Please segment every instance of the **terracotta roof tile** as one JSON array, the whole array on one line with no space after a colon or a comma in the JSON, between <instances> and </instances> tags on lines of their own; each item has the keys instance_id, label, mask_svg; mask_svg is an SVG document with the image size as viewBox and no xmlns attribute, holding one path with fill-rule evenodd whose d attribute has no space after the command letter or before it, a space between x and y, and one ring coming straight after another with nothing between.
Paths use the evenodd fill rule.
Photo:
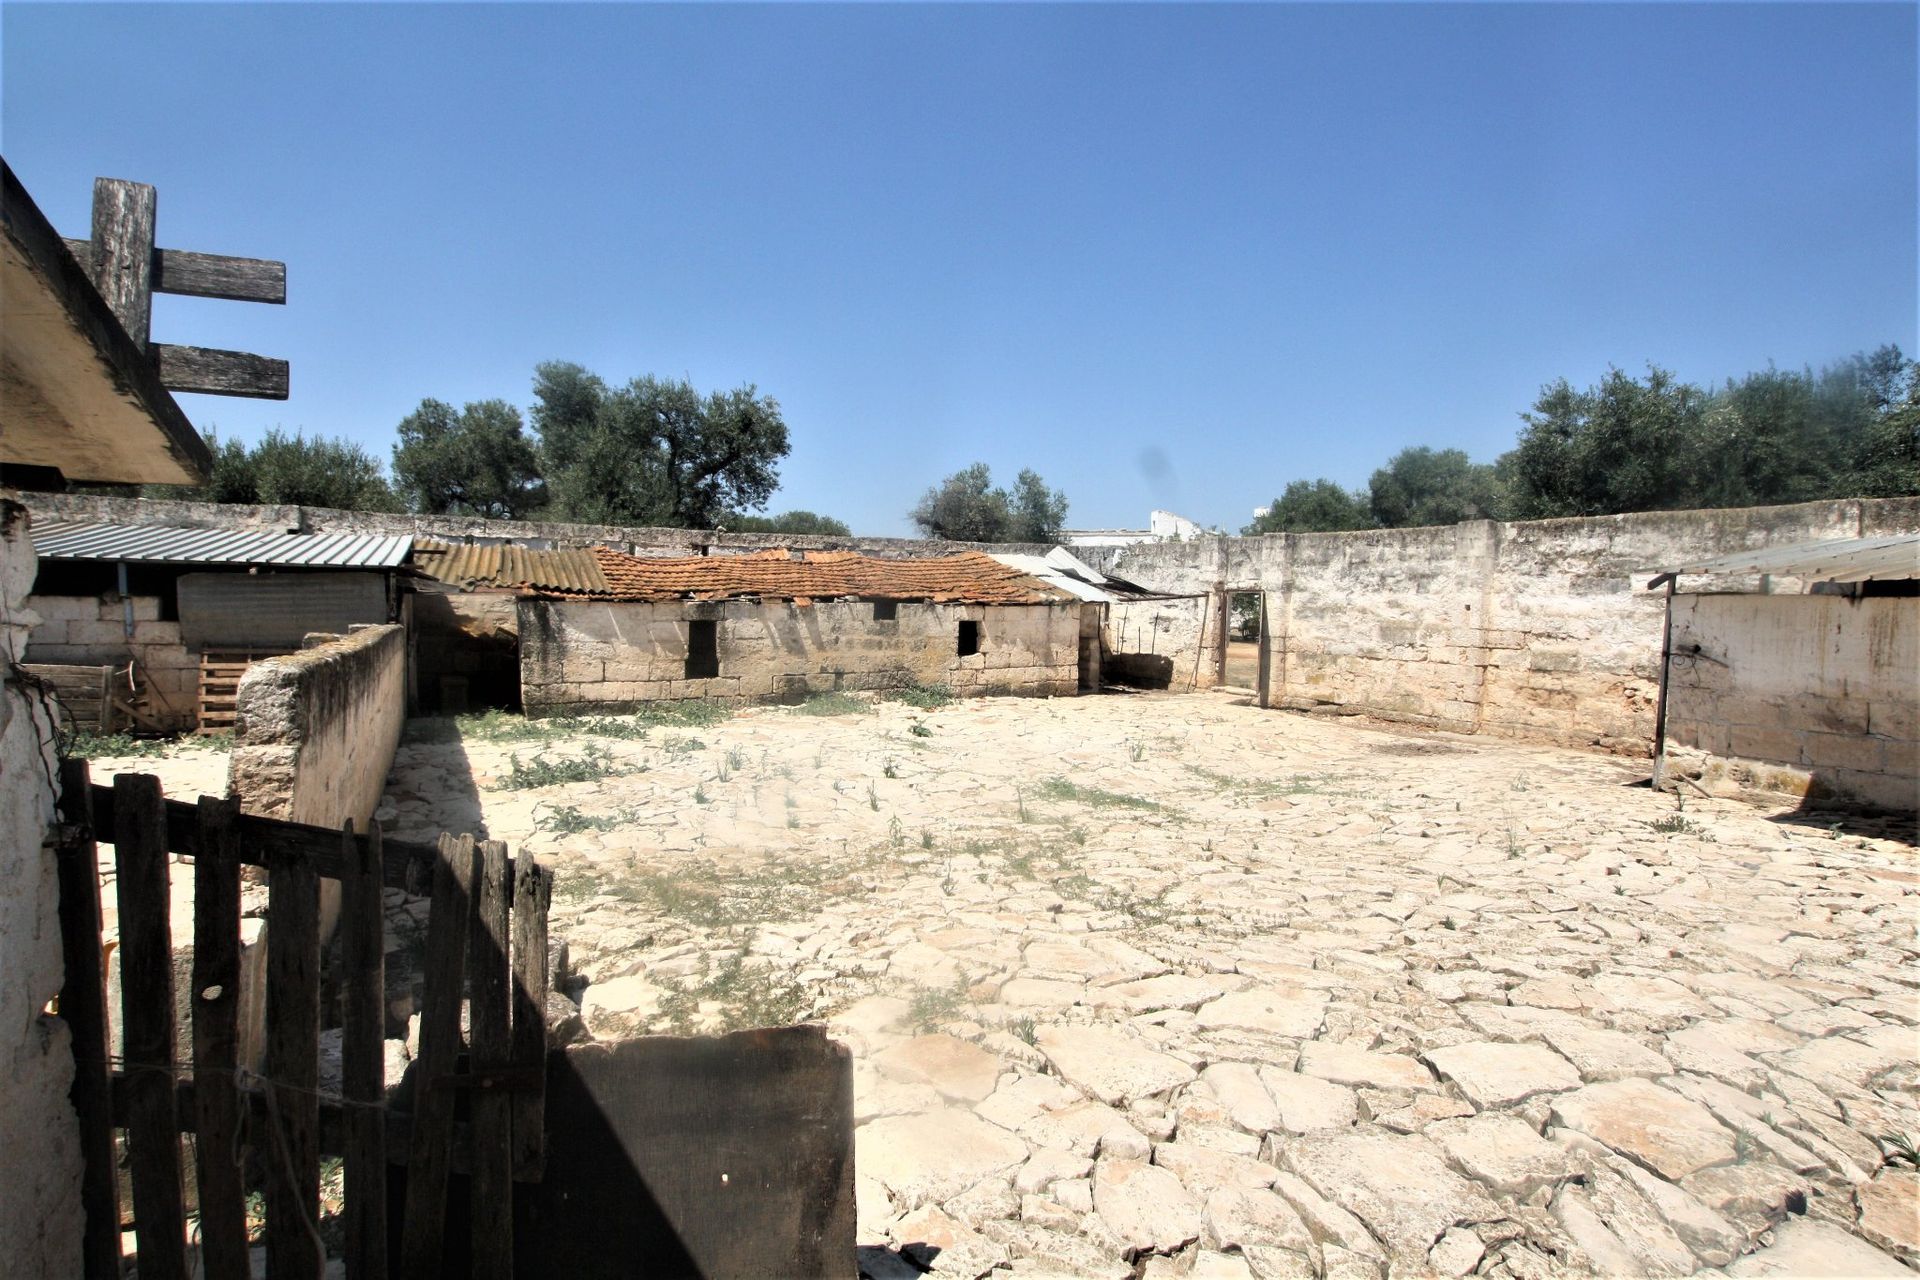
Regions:
<instances>
[{"instance_id":1,"label":"terracotta roof tile","mask_svg":"<svg viewBox=\"0 0 1920 1280\"><path fill-rule=\"evenodd\" d=\"M780 549L743 555L678 558L636 557L602 547L592 551L607 585L606 591L544 590L539 594L556 597L594 597L625 601L715 600L754 597L808 601L846 597L949 603L1010 604L1060 603L1072 596L979 552L915 559L880 559L849 552L806 552L802 559Z\"/></svg>"}]
</instances>

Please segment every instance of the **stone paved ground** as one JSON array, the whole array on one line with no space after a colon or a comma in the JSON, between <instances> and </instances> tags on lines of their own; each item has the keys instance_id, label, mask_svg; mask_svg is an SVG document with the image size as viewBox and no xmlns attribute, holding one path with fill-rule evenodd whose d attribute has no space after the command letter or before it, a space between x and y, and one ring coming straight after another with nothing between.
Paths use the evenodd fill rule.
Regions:
<instances>
[{"instance_id":1,"label":"stone paved ground","mask_svg":"<svg viewBox=\"0 0 1920 1280\"><path fill-rule=\"evenodd\" d=\"M498 740L512 721L403 745L382 816L397 834L423 837L483 812L491 834L550 857L557 871L554 936L567 940L593 1035L823 1017L855 1052L862 1269L872 1277L936 1274L1282 1276L1641 1274L1904 1274L1920 1257L1920 1184L1880 1135L1920 1132L1920 977L1914 844L1893 826L1794 824L1760 808L1650 793L1643 762L1474 739L1418 736L1253 709L1204 694L969 703L821 716L764 708L713 724L543 742ZM583 757L600 779L509 790L515 756L524 782Z\"/></svg>"}]
</instances>

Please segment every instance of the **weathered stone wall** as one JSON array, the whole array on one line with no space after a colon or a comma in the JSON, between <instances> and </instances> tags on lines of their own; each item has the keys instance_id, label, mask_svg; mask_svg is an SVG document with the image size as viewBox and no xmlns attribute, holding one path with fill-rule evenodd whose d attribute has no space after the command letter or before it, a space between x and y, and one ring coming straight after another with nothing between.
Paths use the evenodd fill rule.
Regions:
<instances>
[{"instance_id":1,"label":"weathered stone wall","mask_svg":"<svg viewBox=\"0 0 1920 1280\"><path fill-rule=\"evenodd\" d=\"M63 984L56 872L50 851L44 845L54 808L54 711L36 692L14 678L13 665L20 660L35 619L26 602L36 570L26 509L8 496L0 498L0 647L5 661L4 684L0 684L0 1098L0 1150L7 1153L4 1174L0 1174L0 1255L7 1275L36 1280L81 1274L80 1160L77 1123L67 1097L72 1078L71 1042L65 1022L43 1012Z\"/></svg>"},{"instance_id":2,"label":"weathered stone wall","mask_svg":"<svg viewBox=\"0 0 1920 1280\"><path fill-rule=\"evenodd\" d=\"M1079 605L992 606L898 603L894 621L875 621L873 602L825 602L803 606L788 602L636 603L524 600L520 620L523 707L532 715L575 706L632 706L651 701L702 698L730 701L799 700L812 693L944 684L959 694L1071 695L1077 691ZM689 626L695 619L716 623L720 674L715 678L686 679ZM980 624L981 652L964 658L957 654L957 630L963 620Z\"/></svg>"},{"instance_id":3,"label":"weathered stone wall","mask_svg":"<svg viewBox=\"0 0 1920 1280\"><path fill-rule=\"evenodd\" d=\"M427 712L452 712L475 707L517 705L519 699L518 616L515 594L496 590L467 592L441 583L421 583L411 597L414 666L420 708ZM448 678L463 682L465 707L447 705L453 692Z\"/></svg>"},{"instance_id":4,"label":"weathered stone wall","mask_svg":"<svg viewBox=\"0 0 1920 1280\"><path fill-rule=\"evenodd\" d=\"M672 556L738 554L771 548L856 551L873 556L907 558L947 555L966 548L1045 555L1052 544L967 544L925 539L741 533L640 526L598 525L540 521L505 521L469 517L355 512L289 505L255 506L58 494L32 494L28 505L44 519L152 524L194 528L272 528L313 532L348 531L381 534L418 534L456 542L513 542L528 546L565 548L604 545L636 555Z\"/></svg>"},{"instance_id":5,"label":"weathered stone wall","mask_svg":"<svg viewBox=\"0 0 1920 1280\"><path fill-rule=\"evenodd\" d=\"M1137 687L1191 691L1218 683L1217 640L1221 618L1211 595L1116 601L1107 606L1102 639L1107 680Z\"/></svg>"},{"instance_id":6,"label":"weathered stone wall","mask_svg":"<svg viewBox=\"0 0 1920 1280\"><path fill-rule=\"evenodd\" d=\"M126 601L117 595L61 596L37 595L28 597L27 606L39 617L25 659L33 663L124 666L133 661L139 690L149 695L148 712L169 729L188 732L197 726L198 659L183 643L179 622L161 620L162 602L158 596L131 596L133 618L131 635L126 631Z\"/></svg>"},{"instance_id":7,"label":"weathered stone wall","mask_svg":"<svg viewBox=\"0 0 1920 1280\"><path fill-rule=\"evenodd\" d=\"M258 662L248 669L239 687L230 787L245 811L273 818L336 827L349 818L363 831L380 799L405 720L405 640L398 625L369 626L301 652Z\"/></svg>"},{"instance_id":8,"label":"weathered stone wall","mask_svg":"<svg viewBox=\"0 0 1920 1280\"><path fill-rule=\"evenodd\" d=\"M1653 569L1760 547L1920 530L1920 499L1836 501L1768 508L1660 513L1517 523L1474 522L1450 527L1212 539L1088 550L1095 566L1160 591L1261 590L1268 593L1271 705L1297 709L1374 715L1437 727L1642 753L1651 750L1663 614L1662 594L1645 590Z\"/></svg>"},{"instance_id":9,"label":"weathered stone wall","mask_svg":"<svg viewBox=\"0 0 1920 1280\"><path fill-rule=\"evenodd\" d=\"M1920 807L1920 598L1853 598L1828 595L1688 594L1674 598L1667 734L1668 771L1693 778L1716 792L1752 790L1841 798L1908 812Z\"/></svg>"}]
</instances>

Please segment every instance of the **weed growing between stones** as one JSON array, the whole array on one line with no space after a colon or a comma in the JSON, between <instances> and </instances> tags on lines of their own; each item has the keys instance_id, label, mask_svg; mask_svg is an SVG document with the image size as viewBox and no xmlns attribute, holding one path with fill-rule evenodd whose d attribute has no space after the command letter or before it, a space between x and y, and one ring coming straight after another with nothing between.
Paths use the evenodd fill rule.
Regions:
<instances>
[{"instance_id":1,"label":"weed growing between stones","mask_svg":"<svg viewBox=\"0 0 1920 1280\"><path fill-rule=\"evenodd\" d=\"M588 744L579 756L553 757L541 752L524 763L516 753L510 756L509 774L495 785L497 790L522 790L569 783L596 781L610 776L619 776L637 771L635 767L619 761L604 747Z\"/></svg>"},{"instance_id":2,"label":"weed growing between stones","mask_svg":"<svg viewBox=\"0 0 1920 1280\"><path fill-rule=\"evenodd\" d=\"M1035 1018L1023 1015L1008 1022L1006 1026L1007 1031L1016 1038L1031 1046L1036 1044L1037 1034Z\"/></svg>"},{"instance_id":3,"label":"weed growing between stones","mask_svg":"<svg viewBox=\"0 0 1920 1280\"><path fill-rule=\"evenodd\" d=\"M637 812L631 808L605 814L588 813L574 806L546 806L535 820L535 829L559 835L567 835L590 831L607 831L619 829L632 823L637 819Z\"/></svg>"},{"instance_id":4,"label":"weed growing between stones","mask_svg":"<svg viewBox=\"0 0 1920 1280\"><path fill-rule=\"evenodd\" d=\"M1698 835L1704 833L1705 827L1678 813L1652 821L1648 824L1652 830L1664 834L1691 834Z\"/></svg>"},{"instance_id":5,"label":"weed growing between stones","mask_svg":"<svg viewBox=\"0 0 1920 1280\"><path fill-rule=\"evenodd\" d=\"M1036 791L1043 798L1058 802L1075 802L1097 808L1108 807L1120 807L1153 812L1169 812L1164 805L1149 799L1078 785L1065 778L1053 777L1042 782Z\"/></svg>"},{"instance_id":6,"label":"weed growing between stones","mask_svg":"<svg viewBox=\"0 0 1920 1280\"><path fill-rule=\"evenodd\" d=\"M221 751L231 751L233 736L229 733L201 737L139 738L123 732L104 735L81 731L74 733L65 740L61 754L64 758L89 760L112 757L130 757L151 758L166 757L190 743Z\"/></svg>"},{"instance_id":7,"label":"weed growing between stones","mask_svg":"<svg viewBox=\"0 0 1920 1280\"><path fill-rule=\"evenodd\" d=\"M863 715L874 710L868 702L851 694L840 692L814 694L792 710L797 714L812 716Z\"/></svg>"},{"instance_id":8,"label":"weed growing between stones","mask_svg":"<svg viewBox=\"0 0 1920 1280\"><path fill-rule=\"evenodd\" d=\"M921 710L933 710L947 705L955 699L950 687L943 684L925 685L913 684L906 687L884 691L880 695L881 701L898 701Z\"/></svg>"},{"instance_id":9,"label":"weed growing between stones","mask_svg":"<svg viewBox=\"0 0 1920 1280\"><path fill-rule=\"evenodd\" d=\"M909 733L917 737L932 737L932 731L924 722L916 720L909 727Z\"/></svg>"},{"instance_id":10,"label":"weed growing between stones","mask_svg":"<svg viewBox=\"0 0 1920 1280\"><path fill-rule=\"evenodd\" d=\"M1878 1141L1883 1150L1885 1160L1888 1166L1897 1168L1903 1165L1910 1169L1920 1170L1920 1142L1913 1134L1905 1132L1889 1132L1879 1136Z\"/></svg>"},{"instance_id":11,"label":"weed growing between stones","mask_svg":"<svg viewBox=\"0 0 1920 1280\"><path fill-rule=\"evenodd\" d=\"M804 990L788 976L765 968L749 972L740 953L735 953L691 985L670 990L661 998L660 1011L672 1033L684 1035L697 1032L711 1034L758 1027L786 1026L798 1021L809 1011L810 1003Z\"/></svg>"},{"instance_id":12,"label":"weed growing between stones","mask_svg":"<svg viewBox=\"0 0 1920 1280\"><path fill-rule=\"evenodd\" d=\"M930 1031L958 1018L967 1003L967 982L962 978L957 980L948 988L919 988L910 1000L908 1016L912 1023L922 1031Z\"/></svg>"}]
</instances>

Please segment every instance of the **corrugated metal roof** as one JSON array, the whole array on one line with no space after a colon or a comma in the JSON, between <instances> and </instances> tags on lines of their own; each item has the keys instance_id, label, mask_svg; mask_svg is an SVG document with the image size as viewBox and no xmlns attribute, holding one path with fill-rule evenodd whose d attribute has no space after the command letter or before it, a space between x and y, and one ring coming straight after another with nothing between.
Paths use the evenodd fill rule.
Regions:
<instances>
[{"instance_id":1,"label":"corrugated metal roof","mask_svg":"<svg viewBox=\"0 0 1920 1280\"><path fill-rule=\"evenodd\" d=\"M534 549L515 545L455 545L422 538L414 544L414 565L430 577L467 588L486 587L511 589L529 587L570 592L605 593L611 588L591 550Z\"/></svg>"},{"instance_id":2,"label":"corrugated metal roof","mask_svg":"<svg viewBox=\"0 0 1920 1280\"><path fill-rule=\"evenodd\" d=\"M1920 577L1920 533L1871 538L1831 540L1747 551L1681 565L1663 567L1648 587L1658 587L1680 574L1760 574L1844 583Z\"/></svg>"},{"instance_id":3,"label":"corrugated metal roof","mask_svg":"<svg viewBox=\"0 0 1920 1280\"><path fill-rule=\"evenodd\" d=\"M680 558L635 557L601 547L592 550L610 587L602 598L626 601L716 600L747 597L801 600L858 598L990 604L1055 604L1070 598L1065 592L979 552L913 559L880 559L849 552L805 552L802 559L782 549L745 555ZM548 591L549 596L590 595Z\"/></svg>"},{"instance_id":4,"label":"corrugated metal roof","mask_svg":"<svg viewBox=\"0 0 1920 1280\"><path fill-rule=\"evenodd\" d=\"M158 526L50 521L33 525L31 537L38 558L143 563L176 563L310 567L393 568L405 562L412 548L413 536L343 533L294 534L272 529L198 529Z\"/></svg>"},{"instance_id":5,"label":"corrugated metal roof","mask_svg":"<svg viewBox=\"0 0 1920 1280\"><path fill-rule=\"evenodd\" d=\"M1110 603L1117 597L1103 586L1104 580L1095 570L1058 548L1045 557L1016 553L990 553L993 559L1008 567L1041 579L1056 588L1087 602ZM1063 557L1072 564L1061 562L1056 556Z\"/></svg>"}]
</instances>

